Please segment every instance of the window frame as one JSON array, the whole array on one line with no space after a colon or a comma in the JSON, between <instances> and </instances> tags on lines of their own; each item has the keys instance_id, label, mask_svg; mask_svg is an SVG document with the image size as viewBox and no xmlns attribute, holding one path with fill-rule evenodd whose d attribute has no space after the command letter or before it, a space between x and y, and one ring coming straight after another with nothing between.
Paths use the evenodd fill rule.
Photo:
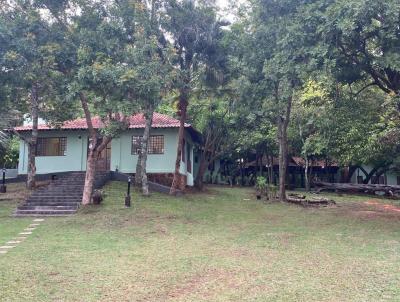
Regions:
<instances>
[{"instance_id":1,"label":"window frame","mask_svg":"<svg viewBox=\"0 0 400 302\"><path fill-rule=\"evenodd\" d=\"M147 154L150 155L160 155L165 154L165 136L161 134L157 134L159 135L150 135L149 137ZM144 137L140 135L132 135L131 140L131 155L140 155L142 137ZM155 137L159 139L158 143L162 142L162 145L161 152L154 152L154 148L153 144L156 142L154 141ZM134 140L134 138L136 138L139 140L138 145L135 149Z\"/></svg>"},{"instance_id":2,"label":"window frame","mask_svg":"<svg viewBox=\"0 0 400 302\"><path fill-rule=\"evenodd\" d=\"M58 136L54 137L38 137L37 140L35 154L36 157L62 157L66 156L67 150L67 137L63 136ZM54 155L50 155L42 153L39 153L39 149L40 150L42 151L46 149L46 148L41 147L40 149L38 148L39 146L43 146L43 142L39 142L42 141L50 140L53 139L58 139L60 148L59 147L58 154ZM63 151L62 153L61 155L61 151Z\"/></svg>"},{"instance_id":3,"label":"window frame","mask_svg":"<svg viewBox=\"0 0 400 302\"><path fill-rule=\"evenodd\" d=\"M163 135L152 135L149 137L148 150L148 154L153 155L160 155L165 154L165 136ZM154 144L156 143L161 144L161 151L159 152L154 152ZM156 141L157 140L152 141L152 139L156 139L157 138L160 140Z\"/></svg>"},{"instance_id":4,"label":"window frame","mask_svg":"<svg viewBox=\"0 0 400 302\"><path fill-rule=\"evenodd\" d=\"M131 138L131 155L139 155L140 153L141 148L141 144L142 136L134 135ZM134 139L135 137L138 141L137 145L139 146L135 147L134 143Z\"/></svg>"}]
</instances>

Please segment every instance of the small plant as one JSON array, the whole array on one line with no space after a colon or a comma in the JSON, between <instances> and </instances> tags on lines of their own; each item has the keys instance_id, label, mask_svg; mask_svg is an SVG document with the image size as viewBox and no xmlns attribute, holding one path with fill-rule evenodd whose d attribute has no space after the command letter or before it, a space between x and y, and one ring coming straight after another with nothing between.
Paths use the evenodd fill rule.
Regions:
<instances>
[{"instance_id":1,"label":"small plant","mask_svg":"<svg viewBox=\"0 0 400 302\"><path fill-rule=\"evenodd\" d=\"M277 198L277 186L270 184L268 185L267 186L267 196L269 200L272 200Z\"/></svg>"},{"instance_id":2,"label":"small plant","mask_svg":"<svg viewBox=\"0 0 400 302\"><path fill-rule=\"evenodd\" d=\"M262 195L266 195L267 191L267 182L266 178L262 176L258 176L256 179L256 183L255 186L257 193L257 199L261 199Z\"/></svg>"}]
</instances>

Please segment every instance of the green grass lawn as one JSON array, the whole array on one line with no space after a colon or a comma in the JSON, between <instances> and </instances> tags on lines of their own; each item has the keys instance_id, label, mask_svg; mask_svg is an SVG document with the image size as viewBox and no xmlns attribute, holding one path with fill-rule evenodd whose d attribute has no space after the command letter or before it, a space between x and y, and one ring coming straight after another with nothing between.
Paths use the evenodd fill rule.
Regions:
<instances>
[{"instance_id":1,"label":"green grass lawn","mask_svg":"<svg viewBox=\"0 0 400 302\"><path fill-rule=\"evenodd\" d=\"M123 207L125 183L112 182L106 186L107 197L103 205L82 210L75 216L63 218L48 218L22 243L8 253L0 256L0 301L400 301L400 213L395 205L385 206L391 201L369 197L328 195L338 201L338 207L332 208L309 209L280 203L267 204L255 200L252 189L211 187L205 194L193 194L178 198L155 194L148 198L133 196L134 206L128 210ZM32 219L16 219L9 216L16 206L18 199L0 200L0 245L16 236ZM10 190L19 190L17 186L10 185Z\"/></svg>"}]
</instances>

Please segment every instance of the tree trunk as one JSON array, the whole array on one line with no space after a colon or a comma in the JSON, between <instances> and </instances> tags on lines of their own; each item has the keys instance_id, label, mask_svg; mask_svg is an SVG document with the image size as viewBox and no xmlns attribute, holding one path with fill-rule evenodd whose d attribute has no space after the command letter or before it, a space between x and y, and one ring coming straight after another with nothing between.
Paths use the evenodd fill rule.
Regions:
<instances>
[{"instance_id":1,"label":"tree trunk","mask_svg":"<svg viewBox=\"0 0 400 302\"><path fill-rule=\"evenodd\" d=\"M281 202L286 201L286 182L287 166L288 150L287 131L290 115L291 110L292 98L290 97L287 102L287 105L285 115L278 118L278 131L279 153L279 196Z\"/></svg>"},{"instance_id":2,"label":"tree trunk","mask_svg":"<svg viewBox=\"0 0 400 302\"><path fill-rule=\"evenodd\" d=\"M177 153L175 165L174 177L170 191L170 195L175 195L180 185L181 181L180 167L183 149L184 136L185 124L187 112L188 100L188 96L185 91L181 91L179 103L180 124L178 136L178 140Z\"/></svg>"},{"instance_id":3,"label":"tree trunk","mask_svg":"<svg viewBox=\"0 0 400 302\"><path fill-rule=\"evenodd\" d=\"M357 170L358 166L350 166L348 170L348 172L344 180L345 183L350 183L351 181L351 179L356 170Z\"/></svg>"},{"instance_id":4,"label":"tree trunk","mask_svg":"<svg viewBox=\"0 0 400 302\"><path fill-rule=\"evenodd\" d=\"M200 190L203 190L204 186L203 185L203 179L207 168L208 162L204 153L205 152L203 152L200 159L199 167L195 182L195 186Z\"/></svg>"},{"instance_id":5,"label":"tree trunk","mask_svg":"<svg viewBox=\"0 0 400 302\"><path fill-rule=\"evenodd\" d=\"M259 160L259 176L262 177L263 175L263 154L261 153Z\"/></svg>"},{"instance_id":6,"label":"tree trunk","mask_svg":"<svg viewBox=\"0 0 400 302\"><path fill-rule=\"evenodd\" d=\"M306 192L309 192L310 191L310 187L309 170L309 160L307 156L305 158L305 170L304 174L305 178L305 188Z\"/></svg>"},{"instance_id":7,"label":"tree trunk","mask_svg":"<svg viewBox=\"0 0 400 302\"><path fill-rule=\"evenodd\" d=\"M34 189L36 184L35 182L36 170L36 165L35 161L37 145L38 131L38 114L39 108L38 91L38 87L34 84L31 91L31 109L32 129L31 138L28 145L28 164L27 187L29 189Z\"/></svg>"},{"instance_id":8,"label":"tree trunk","mask_svg":"<svg viewBox=\"0 0 400 302\"><path fill-rule=\"evenodd\" d=\"M329 190L330 191L336 191L352 193L372 194L376 194L376 192L384 193L387 196L400 197L400 186L394 185L390 185L368 184L363 184L341 183L314 182L315 186L318 188L317 191L318 192Z\"/></svg>"},{"instance_id":9,"label":"tree trunk","mask_svg":"<svg viewBox=\"0 0 400 302\"><path fill-rule=\"evenodd\" d=\"M287 161L287 136L286 131L284 128L284 123L280 122L278 128L279 135L278 139L279 145L279 197L281 201L286 201L286 183Z\"/></svg>"},{"instance_id":10,"label":"tree trunk","mask_svg":"<svg viewBox=\"0 0 400 302\"><path fill-rule=\"evenodd\" d=\"M272 154L269 160L268 174L269 180L269 184L272 185L274 180L273 179L273 157Z\"/></svg>"},{"instance_id":11,"label":"tree trunk","mask_svg":"<svg viewBox=\"0 0 400 302\"><path fill-rule=\"evenodd\" d=\"M93 148L89 148L89 152L88 154L86 171L84 188L83 192L82 201L82 205L87 205L91 203L91 201L93 190L94 182L96 171L96 162L98 154ZM90 141L92 140L91 138ZM90 144L92 143L91 141Z\"/></svg>"},{"instance_id":12,"label":"tree trunk","mask_svg":"<svg viewBox=\"0 0 400 302\"><path fill-rule=\"evenodd\" d=\"M141 179L142 189L142 193L144 196L148 196L149 194L148 182L146 170L147 159L148 149L148 144L151 127L152 122L153 118L153 110L149 110L145 115L146 120L145 125L145 127L142 140L140 164Z\"/></svg>"},{"instance_id":13,"label":"tree trunk","mask_svg":"<svg viewBox=\"0 0 400 302\"><path fill-rule=\"evenodd\" d=\"M84 188L82 198L82 205L87 205L91 203L91 199L93 191L93 188L96 171L96 162L98 154L97 150L97 135L96 131L93 126L90 112L88 107L88 103L85 95L82 92L80 95L81 104L84 111L86 122L88 127L89 135L89 141L87 162L85 180Z\"/></svg>"},{"instance_id":14,"label":"tree trunk","mask_svg":"<svg viewBox=\"0 0 400 302\"><path fill-rule=\"evenodd\" d=\"M142 160L142 149L140 149L138 156L136 167L135 180L135 186L139 188L142 184L142 168L141 164ZM143 143L141 140L141 144Z\"/></svg>"},{"instance_id":15,"label":"tree trunk","mask_svg":"<svg viewBox=\"0 0 400 302\"><path fill-rule=\"evenodd\" d=\"M243 163L241 160L240 165L240 175L241 179L240 183L241 181L241 186L244 186L244 172L243 167Z\"/></svg>"},{"instance_id":16,"label":"tree trunk","mask_svg":"<svg viewBox=\"0 0 400 302\"><path fill-rule=\"evenodd\" d=\"M366 173L366 177L363 181L363 184L368 184L374 175L375 174L377 173L379 168L374 167L367 175Z\"/></svg>"}]
</instances>

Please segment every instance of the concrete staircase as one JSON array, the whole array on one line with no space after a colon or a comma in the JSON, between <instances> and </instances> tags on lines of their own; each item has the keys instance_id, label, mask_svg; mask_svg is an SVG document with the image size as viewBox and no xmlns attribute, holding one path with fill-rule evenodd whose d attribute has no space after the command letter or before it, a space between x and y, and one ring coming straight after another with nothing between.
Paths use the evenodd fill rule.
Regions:
<instances>
[{"instance_id":1,"label":"concrete staircase","mask_svg":"<svg viewBox=\"0 0 400 302\"><path fill-rule=\"evenodd\" d=\"M23 205L18 206L14 214L15 217L36 216L64 216L74 214L78 209L82 198L85 176L85 172L72 172L61 176L57 179L52 181L48 186L35 190ZM94 187L97 188L103 186L109 177L107 172L101 172L96 174L95 183Z\"/></svg>"}]
</instances>

